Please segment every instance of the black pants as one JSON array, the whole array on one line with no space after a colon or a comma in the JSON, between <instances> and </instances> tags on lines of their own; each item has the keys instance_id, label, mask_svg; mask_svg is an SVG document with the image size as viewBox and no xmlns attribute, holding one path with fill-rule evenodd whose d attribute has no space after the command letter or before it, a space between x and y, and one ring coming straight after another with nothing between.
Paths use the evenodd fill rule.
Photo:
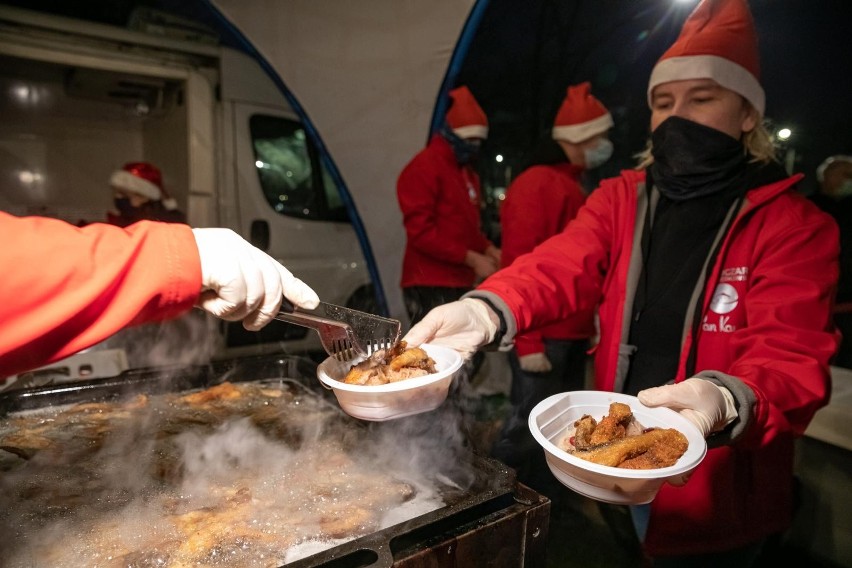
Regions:
<instances>
[{"instance_id":1,"label":"black pants","mask_svg":"<svg viewBox=\"0 0 852 568\"><path fill-rule=\"evenodd\" d=\"M616 541L631 557L636 558L636 565L657 568L758 568L764 566L774 566L779 563L774 560L767 562L760 557L769 542L778 537L772 537L732 550L701 554L649 558L642 549L642 545L632 520L629 506L597 502L598 509L612 533Z\"/></svg>"},{"instance_id":2,"label":"black pants","mask_svg":"<svg viewBox=\"0 0 852 568\"><path fill-rule=\"evenodd\" d=\"M512 374L510 397L511 409L491 450L491 455L517 471L518 480L552 499L554 509L560 506L568 490L556 480L546 463L544 451L531 434L528 423L530 413L537 404L549 396L567 391L584 390L589 341L585 340L572 341L545 339L546 354L552 365L552 370L544 373L531 373L521 369L517 353L512 351L509 357Z\"/></svg>"}]
</instances>

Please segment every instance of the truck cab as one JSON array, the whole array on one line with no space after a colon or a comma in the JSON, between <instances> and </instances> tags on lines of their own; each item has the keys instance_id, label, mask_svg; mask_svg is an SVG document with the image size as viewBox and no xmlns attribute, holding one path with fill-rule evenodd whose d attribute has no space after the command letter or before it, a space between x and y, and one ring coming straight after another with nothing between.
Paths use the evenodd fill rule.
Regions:
<instances>
[{"instance_id":1,"label":"truck cab","mask_svg":"<svg viewBox=\"0 0 852 568\"><path fill-rule=\"evenodd\" d=\"M0 197L0 209L20 216L35 215L55 217L77 224L104 222L113 200L108 183L111 173L127 162L150 161L162 171L164 184L192 227L225 227L233 230L275 258L315 289L323 301L376 311L375 286L366 260L369 247L356 225L360 222L330 158L306 117L255 58L224 45L201 25L141 9L125 28L0 5L0 175L4 181ZM259 333L247 333L240 324L204 323L217 329L212 354L274 351L307 352L320 348L315 332L275 321ZM198 320L200 312L186 317Z\"/></svg>"}]
</instances>

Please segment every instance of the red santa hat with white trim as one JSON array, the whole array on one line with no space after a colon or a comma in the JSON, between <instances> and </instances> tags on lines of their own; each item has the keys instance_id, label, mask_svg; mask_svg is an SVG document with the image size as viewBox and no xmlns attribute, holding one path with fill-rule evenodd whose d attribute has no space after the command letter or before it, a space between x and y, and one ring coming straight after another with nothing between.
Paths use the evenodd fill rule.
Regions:
<instances>
[{"instance_id":1,"label":"red santa hat with white trim","mask_svg":"<svg viewBox=\"0 0 852 568\"><path fill-rule=\"evenodd\" d=\"M465 86L460 86L450 91L449 95L452 102L446 116L447 122L454 133L461 138L477 138L486 139L488 134L488 123L487 116L474 97L471 91Z\"/></svg>"},{"instance_id":2,"label":"red santa hat with white trim","mask_svg":"<svg viewBox=\"0 0 852 568\"><path fill-rule=\"evenodd\" d=\"M591 94L591 85L588 81L577 85L569 86L565 97L556 115L552 132L553 139L566 141L572 143L579 143L609 130L614 124L612 116L601 102Z\"/></svg>"},{"instance_id":3,"label":"red santa hat with white trim","mask_svg":"<svg viewBox=\"0 0 852 568\"><path fill-rule=\"evenodd\" d=\"M110 178L110 186L117 189L137 194L155 201L161 201L165 208L171 210L177 209L177 202L169 196L163 185L161 171L155 166L147 162L132 162L124 165L122 169L114 171Z\"/></svg>"},{"instance_id":4,"label":"red santa hat with white trim","mask_svg":"<svg viewBox=\"0 0 852 568\"><path fill-rule=\"evenodd\" d=\"M709 78L726 88L739 94L751 103L762 117L765 111L765 94L760 82L758 41L753 19L746 0L702 0L686 20L677 40L663 55L652 70L647 93L650 105L653 88L660 84L673 81Z\"/></svg>"}]
</instances>

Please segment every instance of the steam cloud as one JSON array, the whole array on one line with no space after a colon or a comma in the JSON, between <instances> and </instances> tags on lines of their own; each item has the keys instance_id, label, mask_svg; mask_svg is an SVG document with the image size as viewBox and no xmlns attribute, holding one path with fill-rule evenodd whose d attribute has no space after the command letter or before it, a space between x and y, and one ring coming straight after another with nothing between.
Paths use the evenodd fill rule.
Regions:
<instances>
[{"instance_id":1,"label":"steam cloud","mask_svg":"<svg viewBox=\"0 0 852 568\"><path fill-rule=\"evenodd\" d=\"M231 419L213 429L185 431L173 437L169 452L159 445L151 428L167 409L159 407L135 414L132 426L109 438L97 452L97 461L108 465L95 470L77 471L86 463L68 463L68 457L40 451L31 461L43 479L34 479L30 467L14 471L20 464L12 464L0 483L3 531L11 537L0 548L4 566L34 566L47 554L53 567L104 564L105 555L138 565L168 565L168 553L160 545L183 539L182 523L220 524L231 528L215 546L218 557L205 559L212 565L266 567L271 557L281 564L443 507L445 488L465 492L475 481L458 392L438 410L385 423L363 423L343 417L336 405L316 396L275 417L272 424L292 421L298 416L298 441L284 444L248 418ZM21 485L39 483L65 496L69 504L84 503L87 516L47 514L36 501L12 497ZM161 495L162 487L152 483L152 471L164 480L178 481L173 492ZM249 534L254 539L251 551L246 549ZM149 349L149 360L161 352ZM352 514L373 509L376 514ZM169 520L162 519L165 507ZM196 358L203 350L187 356ZM127 550L141 551L127 556Z\"/></svg>"}]
</instances>

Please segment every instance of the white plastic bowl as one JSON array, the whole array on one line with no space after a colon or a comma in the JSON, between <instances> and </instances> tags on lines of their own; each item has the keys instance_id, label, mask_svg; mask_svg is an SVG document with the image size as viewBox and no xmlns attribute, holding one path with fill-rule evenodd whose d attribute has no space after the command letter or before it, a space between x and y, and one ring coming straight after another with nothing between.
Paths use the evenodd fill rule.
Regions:
<instances>
[{"instance_id":1,"label":"white plastic bowl","mask_svg":"<svg viewBox=\"0 0 852 568\"><path fill-rule=\"evenodd\" d=\"M420 345L435 362L438 373L382 385L353 385L341 382L352 366L361 360L342 362L330 357L320 364L317 371L319 380L327 387L332 389L342 409L348 414L356 418L371 421L382 421L394 419L434 410L442 404L446 398L452 381L463 362L461 355L451 348L428 344Z\"/></svg>"},{"instance_id":2,"label":"white plastic bowl","mask_svg":"<svg viewBox=\"0 0 852 568\"><path fill-rule=\"evenodd\" d=\"M705 457L707 450L706 441L696 427L685 418L670 409L660 407L652 408L644 406L635 396L602 391L575 391L552 395L534 407L529 418L529 427L535 439L544 449L548 465L554 475L562 484L576 492L596 500L617 504L637 505L651 502L664 482L681 477L691 472ZM674 428L684 434L688 441L688 448L678 462L669 467L644 470L632 470L600 465L576 457L561 449L559 444L576 420L587 414L599 420L609 412L611 402L621 402L629 405L635 417L644 427Z\"/></svg>"}]
</instances>

